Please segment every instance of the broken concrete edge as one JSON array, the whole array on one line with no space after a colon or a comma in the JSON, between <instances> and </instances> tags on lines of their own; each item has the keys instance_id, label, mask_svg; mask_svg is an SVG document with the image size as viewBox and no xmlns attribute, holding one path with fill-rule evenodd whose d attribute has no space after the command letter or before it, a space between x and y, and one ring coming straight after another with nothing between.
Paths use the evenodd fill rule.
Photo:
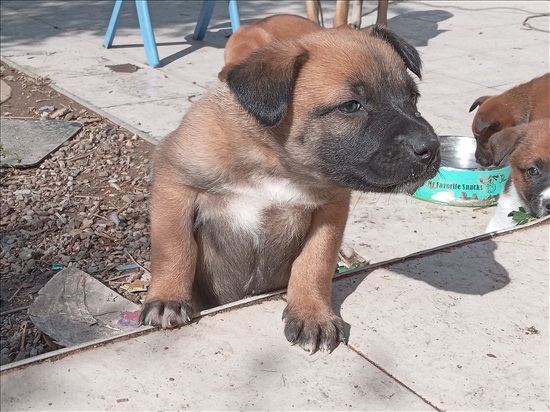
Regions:
<instances>
[{"instance_id":1,"label":"broken concrete edge","mask_svg":"<svg viewBox=\"0 0 550 412\"><path fill-rule=\"evenodd\" d=\"M550 215L529 223L500 231L487 233L417 252L409 255L367 265L335 275L333 281L342 280L356 275L367 274L378 268L389 267L395 264L426 257L440 252L444 250L453 249L479 241L488 240L532 227L550 223ZM80 351L139 336L156 331L161 329L151 326L142 326L138 329L122 333L116 336L99 339L73 346L46 353L30 358L0 366L0 373L24 368L31 365L48 361L50 362L58 360ZM191 323L197 322L204 317L261 303L275 299L283 298L286 288L275 291L250 297L202 311L194 316Z\"/></svg>"},{"instance_id":2,"label":"broken concrete edge","mask_svg":"<svg viewBox=\"0 0 550 412\"><path fill-rule=\"evenodd\" d=\"M118 341L140 336L155 331L160 331L161 329L151 326L142 326L137 329L126 332L122 332L115 336L100 338L84 343L64 348L49 352L19 361L10 363L0 366L0 374L9 371L22 369L33 364L56 361L77 352L101 346ZM197 323L201 318L256 304L260 304L266 301L279 298L286 290L279 290L268 293L254 296L206 310L200 312L193 317L191 323Z\"/></svg>"},{"instance_id":3,"label":"broken concrete edge","mask_svg":"<svg viewBox=\"0 0 550 412\"><path fill-rule=\"evenodd\" d=\"M428 249L423 250L404 256L378 262L371 263L363 266L340 273L335 274L332 280L340 279L344 279L362 272L368 272L381 267L388 267L394 264L403 262L436 254L444 250L452 249L480 241L492 239L534 226L550 223L550 215L521 225L497 231L485 233L438 246Z\"/></svg>"},{"instance_id":4,"label":"broken concrete edge","mask_svg":"<svg viewBox=\"0 0 550 412\"><path fill-rule=\"evenodd\" d=\"M10 363L0 366L0 374L9 371L18 370L33 364L42 363L47 361L52 362L56 360L61 359L75 352L96 347L101 346L109 341L122 340L126 338L138 336L149 333L155 329L157 329L151 326L142 326L139 329L122 333L116 336L108 338L101 338L77 345L60 349L53 351L44 353L33 357Z\"/></svg>"},{"instance_id":5,"label":"broken concrete edge","mask_svg":"<svg viewBox=\"0 0 550 412\"><path fill-rule=\"evenodd\" d=\"M158 144L160 140L152 136L148 133L138 129L122 120L108 113L62 88L52 82L48 85L56 91L68 97L77 103L85 107L106 119L136 135L154 145ZM26 68L23 67L14 62L7 57L2 56L2 61L19 71L33 78L38 78L39 76Z\"/></svg>"}]
</instances>

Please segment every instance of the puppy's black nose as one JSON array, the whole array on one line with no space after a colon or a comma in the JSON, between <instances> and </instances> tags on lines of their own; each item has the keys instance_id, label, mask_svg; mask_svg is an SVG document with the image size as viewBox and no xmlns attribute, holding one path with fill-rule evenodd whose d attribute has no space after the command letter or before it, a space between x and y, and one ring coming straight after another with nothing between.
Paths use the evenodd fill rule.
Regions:
<instances>
[{"instance_id":1,"label":"puppy's black nose","mask_svg":"<svg viewBox=\"0 0 550 412\"><path fill-rule=\"evenodd\" d=\"M425 163L431 163L438 154L440 149L440 144L438 138L434 139L430 139L416 140L412 142L412 149L415 155L420 162Z\"/></svg>"}]
</instances>

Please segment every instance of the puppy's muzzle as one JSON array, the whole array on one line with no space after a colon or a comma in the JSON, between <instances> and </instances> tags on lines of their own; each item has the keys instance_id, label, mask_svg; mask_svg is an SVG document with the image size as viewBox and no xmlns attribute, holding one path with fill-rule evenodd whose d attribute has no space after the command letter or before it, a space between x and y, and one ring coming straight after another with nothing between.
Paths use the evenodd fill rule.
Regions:
<instances>
[{"instance_id":1,"label":"puppy's muzzle","mask_svg":"<svg viewBox=\"0 0 550 412\"><path fill-rule=\"evenodd\" d=\"M540 194L532 203L532 210L536 218L541 218L550 215L550 186Z\"/></svg>"}]
</instances>

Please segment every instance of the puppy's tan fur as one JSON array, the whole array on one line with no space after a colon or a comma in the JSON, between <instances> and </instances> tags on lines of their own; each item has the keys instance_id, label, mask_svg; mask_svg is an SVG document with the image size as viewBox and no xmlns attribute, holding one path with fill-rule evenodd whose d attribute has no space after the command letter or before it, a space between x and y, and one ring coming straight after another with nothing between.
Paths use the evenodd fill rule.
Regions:
<instances>
[{"instance_id":1,"label":"puppy's tan fur","mask_svg":"<svg viewBox=\"0 0 550 412\"><path fill-rule=\"evenodd\" d=\"M347 216L351 189L412 192L436 173L439 163L439 142L433 130L416 109L418 90L407 69L420 76L420 59L415 49L386 28L375 27L367 31L325 29L291 41L275 42L253 53L229 71L227 81L192 107L178 129L161 142L155 152L151 212L152 234L152 281L141 316L142 322L165 327L174 327L188 322L194 311L233 301L250 295L288 286L288 304L284 312L285 334L288 340L309 351L334 349L345 338L342 320L331 309L332 278Z\"/></svg>"},{"instance_id":2,"label":"puppy's tan fur","mask_svg":"<svg viewBox=\"0 0 550 412\"><path fill-rule=\"evenodd\" d=\"M470 112L479 107L473 120L472 129L477 142L476 159L481 165L488 166L492 164L493 160L489 145L489 138L495 133L506 128L540 119L550 118L550 72L530 81L514 87L499 95L493 96L483 96L476 99L470 108Z\"/></svg>"},{"instance_id":3,"label":"puppy's tan fur","mask_svg":"<svg viewBox=\"0 0 550 412\"><path fill-rule=\"evenodd\" d=\"M225 65L218 75L218 77L221 81L225 81L227 74L231 68L241 62L254 51L266 46L274 41L281 40L292 40L313 32L324 29L322 27L308 19L296 15L280 14L261 19L249 25L241 25L237 31L231 35L226 45L224 52L224 59Z\"/></svg>"}]
</instances>

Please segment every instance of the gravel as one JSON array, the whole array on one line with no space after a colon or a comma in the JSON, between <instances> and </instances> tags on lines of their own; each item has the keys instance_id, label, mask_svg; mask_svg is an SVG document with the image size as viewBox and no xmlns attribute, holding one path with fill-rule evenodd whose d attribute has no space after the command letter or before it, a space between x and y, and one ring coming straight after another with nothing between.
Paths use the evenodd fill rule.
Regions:
<instances>
[{"instance_id":1,"label":"gravel","mask_svg":"<svg viewBox=\"0 0 550 412\"><path fill-rule=\"evenodd\" d=\"M54 118L81 122L84 126L80 132L34 169L0 168L0 280L1 284L0 299L0 364L35 356L58 347L33 326L25 308L29 306L40 289L59 270L66 267L76 267L90 274L134 302L141 303L143 293L129 293L119 287L126 272L116 270L116 266L136 262L142 266L137 276L146 275L150 265L150 244L148 212L150 170L149 160L153 145L52 90L48 85L47 79L32 79L2 63L2 77L12 88L12 98L3 104L1 111L3 117L24 117L47 120ZM136 269L127 272L135 280ZM37 110L49 105L48 110ZM108 281L117 276L117 282Z\"/></svg>"}]
</instances>

